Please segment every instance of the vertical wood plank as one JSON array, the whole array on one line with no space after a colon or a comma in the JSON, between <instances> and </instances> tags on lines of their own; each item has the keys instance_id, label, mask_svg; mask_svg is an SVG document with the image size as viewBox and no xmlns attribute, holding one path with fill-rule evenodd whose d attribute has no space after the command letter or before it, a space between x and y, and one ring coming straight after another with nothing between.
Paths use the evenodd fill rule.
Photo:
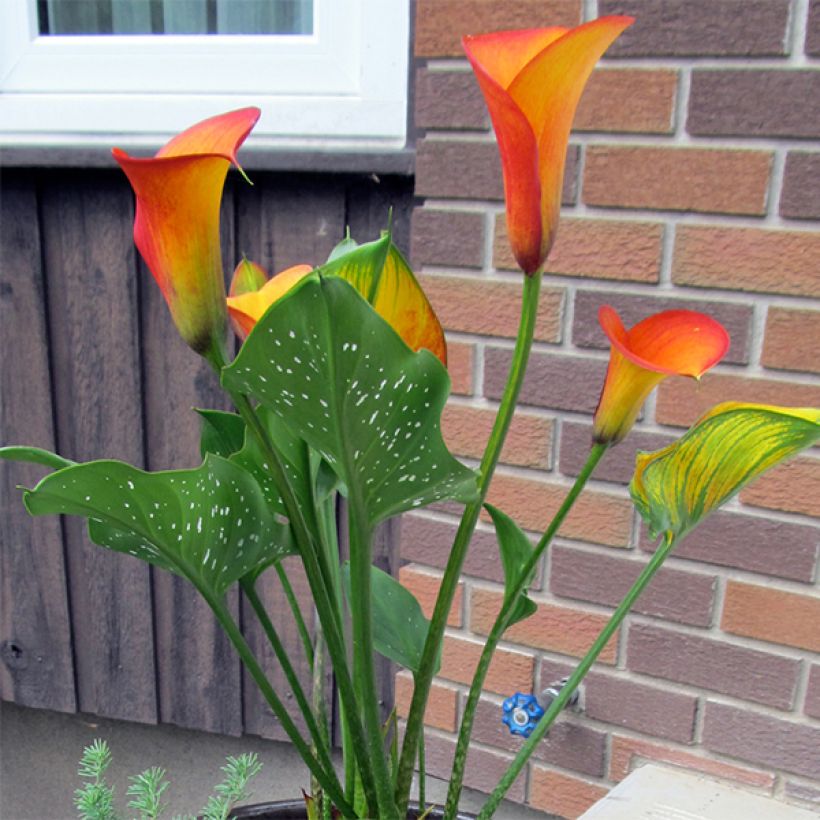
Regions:
<instances>
[{"instance_id":1,"label":"vertical wood plank","mask_svg":"<svg viewBox=\"0 0 820 820\"><path fill-rule=\"evenodd\" d=\"M0 675L0 697L27 706L74 712L76 703L62 530L56 517L30 518L25 511L17 484L32 487L43 474L44 469L20 463L0 462ZM40 257L40 242L36 197L32 178L6 171L0 201L0 348L3 352L0 374L0 443L23 443L54 449L44 285Z\"/></svg>"},{"instance_id":2,"label":"vertical wood plank","mask_svg":"<svg viewBox=\"0 0 820 820\"><path fill-rule=\"evenodd\" d=\"M392 216L393 241L405 255L409 256L411 215L413 204L413 182L412 178L393 176L378 177L372 175L365 177L354 177L348 185L346 193L347 219L353 238L360 243L377 239L381 230L386 229L391 208Z\"/></svg>"},{"instance_id":3,"label":"vertical wood plank","mask_svg":"<svg viewBox=\"0 0 820 820\"><path fill-rule=\"evenodd\" d=\"M160 718L161 722L237 736L242 733L242 710L240 661L209 607L187 580L153 568ZM192 467L201 463L199 447L200 422L192 407L229 409L229 405L210 366L182 341L171 319L170 313L152 274L140 263L145 417L148 467L153 470ZM233 211L231 194L228 190L223 200L222 221L223 268L233 270ZM238 590L234 588L228 592L228 604L236 618L238 612Z\"/></svg>"},{"instance_id":4,"label":"vertical wood plank","mask_svg":"<svg viewBox=\"0 0 820 820\"><path fill-rule=\"evenodd\" d=\"M344 235L345 197L343 184L338 180L300 175L255 174L253 189L237 189L237 251L260 264L272 274L298 263L321 264ZM269 571L260 579L258 591L293 661L303 687L310 692L310 673L288 604L282 592L275 572ZM250 608L245 601L243 605L245 633L251 645L263 661L276 691L288 703L294 704L291 714L300 726L298 711L286 681L267 646L267 641ZM281 727L252 681L245 675L245 730L267 737L284 738ZM307 583L300 569L298 560L287 560L286 567L309 626L312 626L313 606Z\"/></svg>"},{"instance_id":5,"label":"vertical wood plank","mask_svg":"<svg viewBox=\"0 0 820 820\"><path fill-rule=\"evenodd\" d=\"M139 465L143 458L135 262L131 236L132 206L125 184L112 182L110 173L50 173L42 191L43 251L48 287L58 445L64 454L79 461L102 457L121 458ZM148 722L157 720L153 630L148 565L90 544L81 521L72 517L65 522L72 623L80 710L105 716Z\"/></svg>"}]
</instances>

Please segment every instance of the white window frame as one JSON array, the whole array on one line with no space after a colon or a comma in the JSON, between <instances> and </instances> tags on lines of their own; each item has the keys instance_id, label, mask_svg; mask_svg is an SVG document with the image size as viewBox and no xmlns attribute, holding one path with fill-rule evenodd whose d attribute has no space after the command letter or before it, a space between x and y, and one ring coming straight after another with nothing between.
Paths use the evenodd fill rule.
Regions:
<instances>
[{"instance_id":1,"label":"white window frame","mask_svg":"<svg viewBox=\"0 0 820 820\"><path fill-rule=\"evenodd\" d=\"M145 35L39 36L35 0L0 0L0 146L156 146L197 120L246 105L258 105L264 113L246 145L251 149L384 151L403 148L406 140L410 0L314 0L314 30L312 35Z\"/></svg>"}]
</instances>

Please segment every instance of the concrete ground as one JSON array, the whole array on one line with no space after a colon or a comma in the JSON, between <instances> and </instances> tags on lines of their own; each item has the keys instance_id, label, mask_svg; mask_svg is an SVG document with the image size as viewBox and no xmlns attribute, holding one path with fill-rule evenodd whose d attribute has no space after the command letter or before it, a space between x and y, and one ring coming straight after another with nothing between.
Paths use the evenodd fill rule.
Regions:
<instances>
[{"instance_id":1,"label":"concrete ground","mask_svg":"<svg viewBox=\"0 0 820 820\"><path fill-rule=\"evenodd\" d=\"M310 786L307 770L288 744L253 737L233 738L168 726L155 726L29 709L3 702L0 706L0 819L5 820L68 820L77 816L73 804L73 792L82 783L76 774L77 763L84 747L97 738L107 739L114 760L108 771L108 780L115 788L116 803L123 817L131 817L125 795L129 776L152 766L165 767L171 785L163 796L167 803L166 817L182 814L193 814L202 808L213 787L221 778L220 768L227 756L256 751L263 764L262 772L251 782L253 795L248 803L299 797L301 788ZM506 802L495 815L503 820L550 820L546 815ZM429 779L427 801L443 800L445 789L443 782ZM483 801L480 794L466 793L462 808L469 810L478 808Z\"/></svg>"}]
</instances>

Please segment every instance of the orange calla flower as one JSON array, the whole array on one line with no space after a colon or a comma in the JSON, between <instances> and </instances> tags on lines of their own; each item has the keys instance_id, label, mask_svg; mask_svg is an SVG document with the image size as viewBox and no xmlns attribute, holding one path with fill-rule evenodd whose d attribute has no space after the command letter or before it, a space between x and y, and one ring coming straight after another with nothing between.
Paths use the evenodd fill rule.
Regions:
<instances>
[{"instance_id":1,"label":"orange calla flower","mask_svg":"<svg viewBox=\"0 0 820 820\"><path fill-rule=\"evenodd\" d=\"M570 130L577 105L594 65L617 36L634 21L632 17L614 16L598 19L573 29L559 27L494 33L463 38L463 45L489 109L500 151L504 180L508 233L515 258L525 273L532 274L542 266L554 241L558 220L565 161Z\"/></svg>"},{"instance_id":2,"label":"orange calla flower","mask_svg":"<svg viewBox=\"0 0 820 820\"><path fill-rule=\"evenodd\" d=\"M227 302L227 306L233 328L237 335L244 340L258 321L272 304L283 296L305 276L313 270L311 266L303 264L294 266L283 271L269 279L263 269L254 263L244 260L235 269Z\"/></svg>"},{"instance_id":3,"label":"orange calla flower","mask_svg":"<svg viewBox=\"0 0 820 820\"><path fill-rule=\"evenodd\" d=\"M152 158L134 158L115 148L113 155L128 177L136 195L135 243L161 289L182 338L199 354L222 357L227 321L225 290L220 248L219 213L223 186L230 164L236 164L236 152L262 113L256 108L245 108L202 121L173 138Z\"/></svg>"},{"instance_id":4,"label":"orange calla flower","mask_svg":"<svg viewBox=\"0 0 820 820\"><path fill-rule=\"evenodd\" d=\"M601 306L598 319L611 344L610 361L604 385L594 419L593 436L597 443L615 444L622 440L630 430L645 400L654 387L669 375L691 376L697 379L724 356L729 346L729 335L720 323L706 315L688 310L671 310L648 316L627 332L613 307Z\"/></svg>"}]
</instances>

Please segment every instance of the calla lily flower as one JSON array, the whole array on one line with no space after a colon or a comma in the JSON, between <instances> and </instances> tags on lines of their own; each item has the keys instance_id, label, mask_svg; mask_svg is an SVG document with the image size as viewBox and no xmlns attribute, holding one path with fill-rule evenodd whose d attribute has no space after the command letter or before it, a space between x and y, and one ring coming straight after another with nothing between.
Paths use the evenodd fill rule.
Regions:
<instances>
[{"instance_id":1,"label":"calla lily flower","mask_svg":"<svg viewBox=\"0 0 820 820\"><path fill-rule=\"evenodd\" d=\"M270 279L261 267L247 260L243 260L237 267L234 273L227 302L227 306L233 328L238 336L244 340L258 321L272 304L287 293L305 276L314 269L309 265L303 264L286 269Z\"/></svg>"},{"instance_id":2,"label":"calla lily flower","mask_svg":"<svg viewBox=\"0 0 820 820\"><path fill-rule=\"evenodd\" d=\"M117 148L112 153L130 181L136 196L135 243L159 286L182 338L198 353L218 361L223 359L227 321L224 280L220 250L219 213L224 182L231 163L237 165L236 152L258 119L260 109L245 108L202 121L173 138L152 158L133 158Z\"/></svg>"},{"instance_id":3,"label":"calla lily flower","mask_svg":"<svg viewBox=\"0 0 820 820\"><path fill-rule=\"evenodd\" d=\"M502 32L463 38L463 45L487 104L500 150L504 180L508 234L515 258L525 273L533 274L543 265L556 236L568 139L577 104L595 64L618 35L634 21L630 16L603 17L573 29L560 27Z\"/></svg>"},{"instance_id":4,"label":"calla lily flower","mask_svg":"<svg viewBox=\"0 0 820 820\"><path fill-rule=\"evenodd\" d=\"M610 360L603 389L594 418L593 435L597 443L616 444L627 435L652 389L669 375L689 376L698 379L724 356L729 346L729 335L720 323L706 315L688 310L671 310L648 316L627 332L614 308L605 305L599 309L599 321L611 344Z\"/></svg>"}]
</instances>

